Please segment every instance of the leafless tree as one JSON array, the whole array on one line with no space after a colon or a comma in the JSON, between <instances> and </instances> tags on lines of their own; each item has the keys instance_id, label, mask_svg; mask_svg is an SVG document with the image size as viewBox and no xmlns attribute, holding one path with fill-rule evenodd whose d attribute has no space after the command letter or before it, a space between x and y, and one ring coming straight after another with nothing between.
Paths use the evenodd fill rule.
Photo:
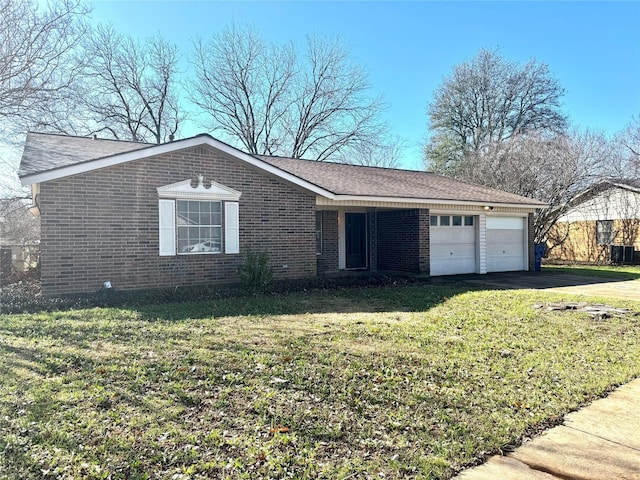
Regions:
<instances>
[{"instance_id":1,"label":"leafless tree","mask_svg":"<svg viewBox=\"0 0 640 480\"><path fill-rule=\"evenodd\" d=\"M547 241L547 234L555 223L567 210L573 197L600 178L601 165L609 160L610 146L602 135L586 131L559 135L546 135L538 133L527 135L520 135L501 142L496 142L476 152L467 155L467 160L459 171L459 176L469 181L489 186L546 202L549 206L535 214L535 242Z\"/></svg>"},{"instance_id":2,"label":"leafless tree","mask_svg":"<svg viewBox=\"0 0 640 480\"><path fill-rule=\"evenodd\" d=\"M349 163L364 166L371 166L387 168L399 168L400 162L405 145L404 141L400 137L396 136L388 139L383 139L380 141L364 142L348 150L336 159L342 163Z\"/></svg>"},{"instance_id":3,"label":"leafless tree","mask_svg":"<svg viewBox=\"0 0 640 480\"><path fill-rule=\"evenodd\" d=\"M176 47L159 36L140 42L118 33L110 26L99 26L84 40L81 55L85 59L82 79L80 100L85 109L87 117L91 119L92 133L107 132L114 138L159 143L167 141L176 134L184 117L180 108L177 88L179 55Z\"/></svg>"},{"instance_id":4,"label":"leafless tree","mask_svg":"<svg viewBox=\"0 0 640 480\"><path fill-rule=\"evenodd\" d=\"M631 179L640 177L640 115L633 117L623 130L617 133L613 138L614 150L610 164L610 172L607 174L612 177Z\"/></svg>"},{"instance_id":5,"label":"leafless tree","mask_svg":"<svg viewBox=\"0 0 640 480\"><path fill-rule=\"evenodd\" d=\"M72 52L86 31L84 19L89 10L80 0L64 0L43 4L34 0L0 0L0 87L0 127L7 135L49 122L59 103L65 103L65 99L72 93L70 87L78 73L78 64L72 60Z\"/></svg>"},{"instance_id":6,"label":"leafless tree","mask_svg":"<svg viewBox=\"0 0 640 480\"><path fill-rule=\"evenodd\" d=\"M191 99L207 117L203 124L212 130L221 131L224 135L240 143L249 154L275 154L281 147L283 118L294 101L290 94L295 73L296 55L291 45L280 46L266 43L254 28L232 25L205 42L201 39L194 41L194 63L197 78L191 82Z\"/></svg>"},{"instance_id":7,"label":"leafless tree","mask_svg":"<svg viewBox=\"0 0 640 480\"><path fill-rule=\"evenodd\" d=\"M428 109L431 133L431 139L425 150L425 160L431 170L454 175L465 161L467 154L481 151L485 147L507 141L519 135L538 132L562 132L566 127L566 117L560 110L560 100L565 91L550 73L548 66L533 59L523 65L507 60L496 51L481 49L473 59L455 67L450 75L444 79Z\"/></svg>"},{"instance_id":8,"label":"leafless tree","mask_svg":"<svg viewBox=\"0 0 640 480\"><path fill-rule=\"evenodd\" d=\"M354 64L340 42L318 37L308 37L306 54L302 58L298 57L292 45L276 45L265 42L253 28L234 25L211 38L208 42L196 41L193 62L197 76L191 83L191 99L202 111L205 126L214 131L221 131L231 142L236 143L250 153L326 160L357 145L377 139L382 135L382 127L378 121L381 105L380 99L370 97L367 77L362 68Z\"/></svg>"},{"instance_id":9,"label":"leafless tree","mask_svg":"<svg viewBox=\"0 0 640 480\"><path fill-rule=\"evenodd\" d=\"M32 215L29 211L30 204L27 200L15 198L0 200L0 217L3 223L2 228L2 240L7 244L12 244L19 245L36 243L39 239L40 231L40 225L39 218Z\"/></svg>"}]
</instances>

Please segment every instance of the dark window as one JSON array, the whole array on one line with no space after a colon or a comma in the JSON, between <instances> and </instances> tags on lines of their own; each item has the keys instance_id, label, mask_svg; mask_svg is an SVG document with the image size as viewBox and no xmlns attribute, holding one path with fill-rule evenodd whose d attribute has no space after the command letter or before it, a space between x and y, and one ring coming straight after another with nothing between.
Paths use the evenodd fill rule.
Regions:
<instances>
[{"instance_id":1,"label":"dark window","mask_svg":"<svg viewBox=\"0 0 640 480\"><path fill-rule=\"evenodd\" d=\"M474 224L474 217L472 216L465 216L464 219L464 225L467 226L473 226Z\"/></svg>"},{"instance_id":2,"label":"dark window","mask_svg":"<svg viewBox=\"0 0 640 480\"><path fill-rule=\"evenodd\" d=\"M440 216L440 226L449 226L450 224L450 216Z\"/></svg>"},{"instance_id":3,"label":"dark window","mask_svg":"<svg viewBox=\"0 0 640 480\"><path fill-rule=\"evenodd\" d=\"M430 226L437 226L438 224L438 217L436 216L430 216Z\"/></svg>"},{"instance_id":4,"label":"dark window","mask_svg":"<svg viewBox=\"0 0 640 480\"><path fill-rule=\"evenodd\" d=\"M604 220L596 222L596 231L597 243L600 245L611 245L614 241L614 224L613 220Z\"/></svg>"},{"instance_id":5,"label":"dark window","mask_svg":"<svg viewBox=\"0 0 640 480\"><path fill-rule=\"evenodd\" d=\"M453 226L462 226L462 216L453 216L453 223L452 221Z\"/></svg>"}]
</instances>

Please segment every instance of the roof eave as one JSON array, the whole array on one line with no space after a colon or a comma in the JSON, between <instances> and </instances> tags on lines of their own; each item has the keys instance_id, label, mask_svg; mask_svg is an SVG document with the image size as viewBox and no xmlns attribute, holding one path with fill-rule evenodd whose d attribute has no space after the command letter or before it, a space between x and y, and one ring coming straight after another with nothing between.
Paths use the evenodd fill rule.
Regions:
<instances>
[{"instance_id":1,"label":"roof eave","mask_svg":"<svg viewBox=\"0 0 640 480\"><path fill-rule=\"evenodd\" d=\"M487 207L521 208L525 209L540 209L545 208L549 205L542 203L518 203L487 201L476 201L458 200L403 197L364 196L356 195L335 195L332 199L337 202L342 201L357 201L378 202L401 203L431 204L442 205L459 205Z\"/></svg>"}]
</instances>

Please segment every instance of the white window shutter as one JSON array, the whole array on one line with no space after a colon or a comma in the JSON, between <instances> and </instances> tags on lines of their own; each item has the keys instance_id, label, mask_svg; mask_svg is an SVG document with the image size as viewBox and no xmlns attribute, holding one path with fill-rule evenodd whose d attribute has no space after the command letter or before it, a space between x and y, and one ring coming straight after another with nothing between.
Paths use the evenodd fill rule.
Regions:
<instances>
[{"instance_id":1,"label":"white window shutter","mask_svg":"<svg viewBox=\"0 0 640 480\"><path fill-rule=\"evenodd\" d=\"M159 256L169 256L176 255L175 215L175 201L173 200L159 199Z\"/></svg>"},{"instance_id":2,"label":"white window shutter","mask_svg":"<svg viewBox=\"0 0 640 480\"><path fill-rule=\"evenodd\" d=\"M239 202L225 202L225 254L235 254L239 253Z\"/></svg>"}]
</instances>

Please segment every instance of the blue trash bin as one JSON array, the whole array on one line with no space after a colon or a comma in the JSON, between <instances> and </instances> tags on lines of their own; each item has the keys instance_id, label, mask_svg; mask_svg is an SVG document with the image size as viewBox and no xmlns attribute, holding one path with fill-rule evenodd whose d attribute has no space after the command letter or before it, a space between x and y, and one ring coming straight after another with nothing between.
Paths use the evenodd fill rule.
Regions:
<instances>
[{"instance_id":1,"label":"blue trash bin","mask_svg":"<svg viewBox=\"0 0 640 480\"><path fill-rule=\"evenodd\" d=\"M534 249L534 271L539 272L541 271L542 258L544 257L546 250L546 244L542 243L539 244L535 244Z\"/></svg>"}]
</instances>

